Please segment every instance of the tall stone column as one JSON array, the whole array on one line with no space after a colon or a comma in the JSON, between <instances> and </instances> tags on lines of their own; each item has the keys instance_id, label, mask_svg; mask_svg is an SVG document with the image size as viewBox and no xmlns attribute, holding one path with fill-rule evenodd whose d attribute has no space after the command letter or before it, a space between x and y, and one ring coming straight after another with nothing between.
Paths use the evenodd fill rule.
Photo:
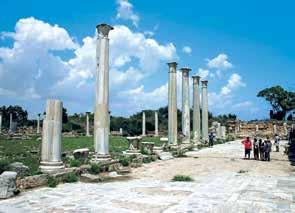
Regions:
<instances>
[{"instance_id":1,"label":"tall stone column","mask_svg":"<svg viewBox=\"0 0 295 213\"><path fill-rule=\"evenodd\" d=\"M190 109L189 90L189 72L192 70L189 68L181 68L182 76L182 132L184 136L183 143L190 143Z\"/></svg>"},{"instance_id":2,"label":"tall stone column","mask_svg":"<svg viewBox=\"0 0 295 213\"><path fill-rule=\"evenodd\" d=\"M64 164L61 160L61 145L62 123L62 102L58 100L47 100L46 111L46 116L43 120L43 125L42 144L41 157L40 168L42 172L53 172L58 171L64 168Z\"/></svg>"},{"instance_id":3,"label":"tall stone column","mask_svg":"<svg viewBox=\"0 0 295 213\"><path fill-rule=\"evenodd\" d=\"M90 137L90 133L89 126L90 128L89 123L89 116L90 112L86 112L86 136L89 137Z\"/></svg>"},{"instance_id":4,"label":"tall stone column","mask_svg":"<svg viewBox=\"0 0 295 213\"><path fill-rule=\"evenodd\" d=\"M123 129L121 128L119 129L120 135L123 135Z\"/></svg>"},{"instance_id":5,"label":"tall stone column","mask_svg":"<svg viewBox=\"0 0 295 213\"><path fill-rule=\"evenodd\" d=\"M208 81L206 80L202 81L201 80L202 86L202 141L204 142L208 142L208 93L207 89Z\"/></svg>"},{"instance_id":6,"label":"tall stone column","mask_svg":"<svg viewBox=\"0 0 295 213\"><path fill-rule=\"evenodd\" d=\"M170 62L169 64L168 62L169 69L169 73L168 92L168 144L171 145L177 145L177 75L176 71L177 63L175 62Z\"/></svg>"},{"instance_id":7,"label":"tall stone column","mask_svg":"<svg viewBox=\"0 0 295 213\"><path fill-rule=\"evenodd\" d=\"M12 125L13 126L12 113L10 113L10 120L9 127L9 131L12 132L12 127L13 129Z\"/></svg>"},{"instance_id":8,"label":"tall stone column","mask_svg":"<svg viewBox=\"0 0 295 213\"><path fill-rule=\"evenodd\" d=\"M195 142L201 141L200 140L201 133L200 128L200 92L199 90L200 76L192 76L193 80L193 138Z\"/></svg>"},{"instance_id":9,"label":"tall stone column","mask_svg":"<svg viewBox=\"0 0 295 213\"><path fill-rule=\"evenodd\" d=\"M276 134L277 134L277 127L275 123L273 126L273 133Z\"/></svg>"},{"instance_id":10,"label":"tall stone column","mask_svg":"<svg viewBox=\"0 0 295 213\"><path fill-rule=\"evenodd\" d=\"M109 158L109 96L109 40L108 36L110 31L114 28L106 24L97 25L98 38L96 52L97 63L96 72L95 104L94 119L94 140L95 156L95 160Z\"/></svg>"},{"instance_id":11,"label":"tall stone column","mask_svg":"<svg viewBox=\"0 0 295 213\"><path fill-rule=\"evenodd\" d=\"M159 135L158 124L158 111L155 111L155 136L158 136Z\"/></svg>"},{"instance_id":12,"label":"tall stone column","mask_svg":"<svg viewBox=\"0 0 295 213\"><path fill-rule=\"evenodd\" d=\"M40 134L40 115L41 115L39 112L37 119L37 134Z\"/></svg>"},{"instance_id":13,"label":"tall stone column","mask_svg":"<svg viewBox=\"0 0 295 213\"><path fill-rule=\"evenodd\" d=\"M142 115L142 136L145 136L146 134L146 120L145 113L143 110Z\"/></svg>"},{"instance_id":14,"label":"tall stone column","mask_svg":"<svg viewBox=\"0 0 295 213\"><path fill-rule=\"evenodd\" d=\"M221 139L220 138L222 137L222 132L221 125L218 121L217 126L217 138Z\"/></svg>"},{"instance_id":15,"label":"tall stone column","mask_svg":"<svg viewBox=\"0 0 295 213\"><path fill-rule=\"evenodd\" d=\"M2 132L2 113L0 111L0 135Z\"/></svg>"}]
</instances>

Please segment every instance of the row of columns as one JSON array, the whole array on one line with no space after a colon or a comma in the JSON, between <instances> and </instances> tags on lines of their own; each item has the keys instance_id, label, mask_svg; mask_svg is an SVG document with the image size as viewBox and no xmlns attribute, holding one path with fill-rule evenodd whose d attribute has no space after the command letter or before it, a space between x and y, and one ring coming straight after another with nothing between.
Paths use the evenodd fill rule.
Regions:
<instances>
[{"instance_id":1,"label":"row of columns","mask_svg":"<svg viewBox=\"0 0 295 213\"><path fill-rule=\"evenodd\" d=\"M171 145L177 145L177 75L176 71L177 63L175 62L171 62L167 64L169 68L168 97L168 143ZM189 68L181 68L182 76L182 132L184 137L183 143L190 143L190 119L189 80L189 72L192 70ZM199 141L201 136L200 119L200 101L199 86L200 76L193 76L193 131L194 141ZM208 94L207 87L208 81L202 81L202 141L208 141Z\"/></svg>"}]
</instances>

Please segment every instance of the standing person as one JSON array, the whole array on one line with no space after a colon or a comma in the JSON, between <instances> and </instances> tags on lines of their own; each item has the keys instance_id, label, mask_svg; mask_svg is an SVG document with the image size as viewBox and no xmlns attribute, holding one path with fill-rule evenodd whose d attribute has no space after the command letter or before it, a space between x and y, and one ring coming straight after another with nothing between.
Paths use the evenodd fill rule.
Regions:
<instances>
[{"instance_id":1,"label":"standing person","mask_svg":"<svg viewBox=\"0 0 295 213\"><path fill-rule=\"evenodd\" d=\"M214 136L213 132L210 132L209 137L209 147L213 147L214 137Z\"/></svg>"},{"instance_id":2,"label":"standing person","mask_svg":"<svg viewBox=\"0 0 295 213\"><path fill-rule=\"evenodd\" d=\"M242 144L244 144L245 152L245 160L247 155L249 160L250 159L250 155L252 147L252 143L249 137L247 137L243 142L242 140Z\"/></svg>"},{"instance_id":3,"label":"standing person","mask_svg":"<svg viewBox=\"0 0 295 213\"><path fill-rule=\"evenodd\" d=\"M275 134L274 140L274 144L276 148L276 152L279 152L279 148L280 138L278 134Z\"/></svg>"},{"instance_id":4,"label":"standing person","mask_svg":"<svg viewBox=\"0 0 295 213\"><path fill-rule=\"evenodd\" d=\"M272 145L270 139L269 141L269 137L267 137L267 140L265 142L265 151L264 149L265 153L265 159L266 161L270 161L270 154Z\"/></svg>"},{"instance_id":5,"label":"standing person","mask_svg":"<svg viewBox=\"0 0 295 213\"><path fill-rule=\"evenodd\" d=\"M259 144L258 142L259 146L260 160L262 160L263 162L264 158L264 144L262 140L263 139L259 139Z\"/></svg>"},{"instance_id":6,"label":"standing person","mask_svg":"<svg viewBox=\"0 0 295 213\"><path fill-rule=\"evenodd\" d=\"M254 158L255 160L259 160L259 143L257 139L255 137L254 139L253 146Z\"/></svg>"}]
</instances>

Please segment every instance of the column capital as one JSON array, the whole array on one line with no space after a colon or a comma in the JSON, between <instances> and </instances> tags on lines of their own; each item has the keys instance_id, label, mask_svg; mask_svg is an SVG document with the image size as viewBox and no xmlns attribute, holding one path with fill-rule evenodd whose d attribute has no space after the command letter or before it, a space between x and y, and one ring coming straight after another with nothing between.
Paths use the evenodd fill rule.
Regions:
<instances>
[{"instance_id":1,"label":"column capital","mask_svg":"<svg viewBox=\"0 0 295 213\"><path fill-rule=\"evenodd\" d=\"M180 69L183 74L188 74L191 70L191 69L187 67L184 67Z\"/></svg>"},{"instance_id":2,"label":"column capital","mask_svg":"<svg viewBox=\"0 0 295 213\"><path fill-rule=\"evenodd\" d=\"M202 87L207 87L208 83L208 81L206 80L202 80L201 83L202 83Z\"/></svg>"},{"instance_id":3,"label":"column capital","mask_svg":"<svg viewBox=\"0 0 295 213\"><path fill-rule=\"evenodd\" d=\"M192 76L193 82L193 84L199 84L201 77L197 75L193 75L195 76Z\"/></svg>"},{"instance_id":4,"label":"column capital","mask_svg":"<svg viewBox=\"0 0 295 213\"><path fill-rule=\"evenodd\" d=\"M96 26L96 27L98 34L99 35L100 35L105 38L108 38L109 32L114 29L113 27L107 24L103 23Z\"/></svg>"},{"instance_id":5,"label":"column capital","mask_svg":"<svg viewBox=\"0 0 295 213\"><path fill-rule=\"evenodd\" d=\"M169 67L169 72L176 72L177 62L170 62L166 64L169 66ZM174 69L170 69L170 68L172 68Z\"/></svg>"}]
</instances>

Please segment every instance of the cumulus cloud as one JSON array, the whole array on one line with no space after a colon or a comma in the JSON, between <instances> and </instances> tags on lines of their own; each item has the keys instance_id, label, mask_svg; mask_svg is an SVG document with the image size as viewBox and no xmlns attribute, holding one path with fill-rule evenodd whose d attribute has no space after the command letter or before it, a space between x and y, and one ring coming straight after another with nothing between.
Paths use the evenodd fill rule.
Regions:
<instances>
[{"instance_id":1,"label":"cumulus cloud","mask_svg":"<svg viewBox=\"0 0 295 213\"><path fill-rule=\"evenodd\" d=\"M208 69L204 69L200 68L198 70L197 76L198 75L202 78L207 78L210 72Z\"/></svg>"},{"instance_id":2,"label":"cumulus cloud","mask_svg":"<svg viewBox=\"0 0 295 213\"><path fill-rule=\"evenodd\" d=\"M226 54L222 53L220 54L216 57L212 59L207 59L207 65L209 68L213 68L225 70L232 68L233 66L228 60L228 56Z\"/></svg>"},{"instance_id":3,"label":"cumulus cloud","mask_svg":"<svg viewBox=\"0 0 295 213\"><path fill-rule=\"evenodd\" d=\"M80 44L72 38L65 29L57 25L52 25L31 17L25 19L21 19L16 23L15 32L7 32L3 33L4 37L9 37L13 39L13 47L0 47L0 96L30 99L60 98L68 103L76 104L82 101L85 103L91 103L94 96L93 92L94 88L96 38L94 35L85 37ZM113 106L122 108L121 102L128 105L123 97L119 97L119 91L137 88L141 84L140 81L157 71L159 67L162 63L177 57L175 46L171 43L165 44L161 44L154 39L146 37L144 33L131 31L127 26L118 25L114 26L114 30L110 34L110 89L111 97L115 97L110 101ZM68 51L75 56L65 59L63 59L57 55L62 51ZM145 92L142 95L151 97L153 93Z\"/></svg>"},{"instance_id":4,"label":"cumulus cloud","mask_svg":"<svg viewBox=\"0 0 295 213\"><path fill-rule=\"evenodd\" d=\"M117 3L118 3L117 12L116 18L119 19L127 20L131 20L133 25L137 27L140 20L139 15L134 13L133 9L133 5L127 0L118 0Z\"/></svg>"},{"instance_id":5,"label":"cumulus cloud","mask_svg":"<svg viewBox=\"0 0 295 213\"><path fill-rule=\"evenodd\" d=\"M191 47L187 46L185 46L182 48L182 52L183 52L190 55L192 52L192 51Z\"/></svg>"},{"instance_id":6,"label":"cumulus cloud","mask_svg":"<svg viewBox=\"0 0 295 213\"><path fill-rule=\"evenodd\" d=\"M231 90L237 89L237 88L246 86L246 84L242 81L242 77L238 74L237 73L233 73L228 80L227 84L223 87L222 86L221 93L223 95L227 95L231 93L233 91Z\"/></svg>"}]
</instances>

